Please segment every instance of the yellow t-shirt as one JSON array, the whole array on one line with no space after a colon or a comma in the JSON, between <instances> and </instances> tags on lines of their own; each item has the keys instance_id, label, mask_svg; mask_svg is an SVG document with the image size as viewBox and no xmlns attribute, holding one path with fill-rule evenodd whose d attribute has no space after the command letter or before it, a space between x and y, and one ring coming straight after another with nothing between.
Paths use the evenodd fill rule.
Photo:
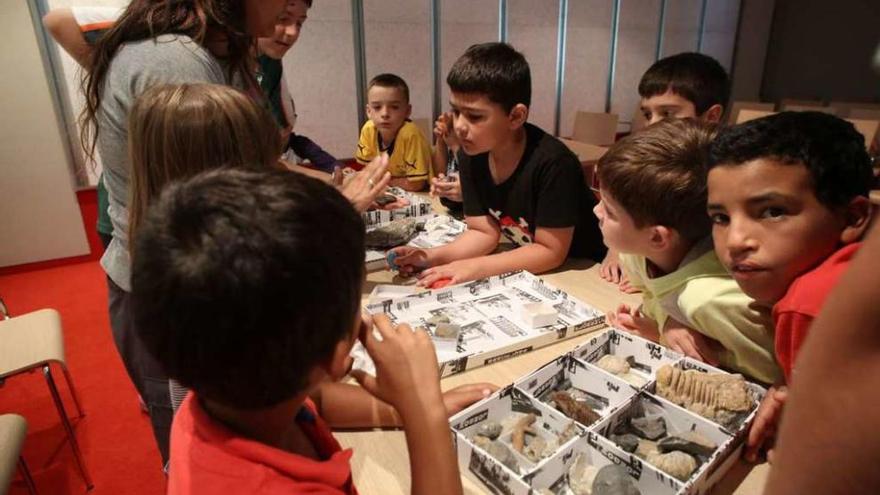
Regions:
<instances>
[{"instance_id":1,"label":"yellow t-shirt","mask_svg":"<svg viewBox=\"0 0 880 495\"><path fill-rule=\"evenodd\" d=\"M712 248L711 238L707 238L694 246L676 271L659 277L651 278L648 273L645 256L620 254L620 264L628 276L632 286L641 290L643 294L642 312L657 322L661 332L669 316L706 336L719 342L725 350L719 354L720 365L766 383L773 383L782 377L781 371L775 359L773 325L770 309L758 305L744 293L723 267Z\"/></svg>"},{"instance_id":2,"label":"yellow t-shirt","mask_svg":"<svg viewBox=\"0 0 880 495\"><path fill-rule=\"evenodd\" d=\"M418 127L410 121L406 121L401 127L388 149L389 155L389 170L393 178L406 178L411 181L426 180L430 178L431 170L431 149ZM360 164L365 165L380 154L379 134L373 122L369 120L362 127L355 157Z\"/></svg>"}]
</instances>

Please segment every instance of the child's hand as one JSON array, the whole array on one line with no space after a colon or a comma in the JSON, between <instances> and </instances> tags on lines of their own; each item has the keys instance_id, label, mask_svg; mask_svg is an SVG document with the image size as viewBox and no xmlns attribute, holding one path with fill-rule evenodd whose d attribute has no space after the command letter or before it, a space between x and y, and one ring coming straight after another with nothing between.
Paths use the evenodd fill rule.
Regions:
<instances>
[{"instance_id":1,"label":"child's hand","mask_svg":"<svg viewBox=\"0 0 880 495\"><path fill-rule=\"evenodd\" d=\"M606 323L611 326L616 327L655 342L659 341L659 330L656 322L652 319L646 316L638 309L633 309L625 304L620 304L615 312L606 313Z\"/></svg>"},{"instance_id":2,"label":"child's hand","mask_svg":"<svg viewBox=\"0 0 880 495\"><path fill-rule=\"evenodd\" d=\"M472 383L474 384L463 385L449 390L443 393L443 401L449 418L474 403L487 397L499 389L496 385L488 383Z\"/></svg>"},{"instance_id":3,"label":"child's hand","mask_svg":"<svg viewBox=\"0 0 880 495\"><path fill-rule=\"evenodd\" d=\"M431 185L430 192L432 196L440 196L458 202L462 202L461 184L458 175L445 176L444 174L440 174L435 178L431 179Z\"/></svg>"},{"instance_id":4,"label":"child's hand","mask_svg":"<svg viewBox=\"0 0 880 495\"><path fill-rule=\"evenodd\" d=\"M620 283L621 278L623 275L623 271L619 264L619 257L617 252L611 249L609 249L600 266L600 275L602 279L614 283Z\"/></svg>"},{"instance_id":5,"label":"child's hand","mask_svg":"<svg viewBox=\"0 0 880 495\"><path fill-rule=\"evenodd\" d=\"M423 270L418 276L420 280L417 285L424 287L428 287L442 279L449 279L452 285L473 280L480 278L480 265L473 259L465 259L434 267Z\"/></svg>"},{"instance_id":6,"label":"child's hand","mask_svg":"<svg viewBox=\"0 0 880 495\"><path fill-rule=\"evenodd\" d=\"M713 366L718 366L719 362L717 348L720 346L713 340L669 317L663 331L663 335L668 347L684 355L709 364Z\"/></svg>"},{"instance_id":7,"label":"child's hand","mask_svg":"<svg viewBox=\"0 0 880 495\"><path fill-rule=\"evenodd\" d=\"M394 255L394 266L389 266L390 269L396 269L403 275L410 276L423 270L431 265L429 254L426 250L417 248L410 246L399 246L390 250Z\"/></svg>"},{"instance_id":8,"label":"child's hand","mask_svg":"<svg viewBox=\"0 0 880 495\"><path fill-rule=\"evenodd\" d=\"M381 336L381 340L376 338L373 328L369 325L363 325L359 338L376 365L376 377L361 370L353 370L351 374L365 390L379 399L392 405L404 418L409 414L418 414L429 408L437 407L443 402L439 384L440 375L437 358L433 343L426 331L418 328L414 330L407 324L394 326L386 315L380 314L372 317L375 328Z\"/></svg>"},{"instance_id":9,"label":"child's hand","mask_svg":"<svg viewBox=\"0 0 880 495\"><path fill-rule=\"evenodd\" d=\"M446 112L440 114L435 122L433 132L434 136L442 139L448 148L453 149L457 149L459 142L453 128L453 118L451 112Z\"/></svg>"},{"instance_id":10,"label":"child's hand","mask_svg":"<svg viewBox=\"0 0 880 495\"><path fill-rule=\"evenodd\" d=\"M773 386L767 393L759 406L757 413L748 434L744 456L748 462L757 462L760 451L771 444L775 436L782 410L787 399L787 386ZM768 460L772 461L772 449L767 449Z\"/></svg>"},{"instance_id":11,"label":"child's hand","mask_svg":"<svg viewBox=\"0 0 880 495\"><path fill-rule=\"evenodd\" d=\"M341 189L342 194L350 201L358 212L364 212L372 205L376 197L384 191L391 179L390 173L387 170L389 162L387 154L383 153L371 161L366 167L356 174L354 178L349 181L345 182Z\"/></svg>"}]
</instances>

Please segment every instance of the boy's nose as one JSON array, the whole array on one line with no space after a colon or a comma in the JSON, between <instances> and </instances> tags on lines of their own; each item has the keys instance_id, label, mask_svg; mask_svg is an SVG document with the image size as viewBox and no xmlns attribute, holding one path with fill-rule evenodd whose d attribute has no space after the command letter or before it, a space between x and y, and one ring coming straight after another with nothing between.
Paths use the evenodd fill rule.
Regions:
<instances>
[{"instance_id":1,"label":"boy's nose","mask_svg":"<svg viewBox=\"0 0 880 495\"><path fill-rule=\"evenodd\" d=\"M726 243L728 251L733 258L740 257L757 248L757 243L749 227L739 222L731 222L728 228Z\"/></svg>"}]
</instances>

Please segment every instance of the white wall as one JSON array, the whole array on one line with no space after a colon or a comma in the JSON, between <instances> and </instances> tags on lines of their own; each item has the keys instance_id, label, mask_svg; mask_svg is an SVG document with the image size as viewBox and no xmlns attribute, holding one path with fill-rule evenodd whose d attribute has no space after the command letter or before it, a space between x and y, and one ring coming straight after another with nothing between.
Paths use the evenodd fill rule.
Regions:
<instances>
[{"instance_id":1,"label":"white wall","mask_svg":"<svg viewBox=\"0 0 880 495\"><path fill-rule=\"evenodd\" d=\"M74 191L73 177L67 161L64 141L54 106L51 92L27 1L3 2L0 8L0 28L15 44L7 43L0 48L0 67L14 68L15 76L0 78L0 128L0 213L3 219L3 231L0 237L0 267L59 258L88 254L89 248Z\"/></svg>"},{"instance_id":2,"label":"white wall","mask_svg":"<svg viewBox=\"0 0 880 495\"><path fill-rule=\"evenodd\" d=\"M532 94L529 121L552 134L554 130L556 93L556 63L557 57L559 4L558 0L508 0L508 42L524 55L529 64L532 83Z\"/></svg>"}]
</instances>

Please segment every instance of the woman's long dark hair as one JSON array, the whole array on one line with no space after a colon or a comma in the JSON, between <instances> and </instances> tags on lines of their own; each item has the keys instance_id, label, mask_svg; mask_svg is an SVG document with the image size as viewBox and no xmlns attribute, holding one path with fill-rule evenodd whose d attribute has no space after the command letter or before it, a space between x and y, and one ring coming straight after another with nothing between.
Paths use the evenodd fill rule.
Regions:
<instances>
[{"instance_id":1,"label":"woman's long dark hair","mask_svg":"<svg viewBox=\"0 0 880 495\"><path fill-rule=\"evenodd\" d=\"M88 157L93 158L99 132L97 114L100 107L103 87L111 62L121 45L127 42L149 39L164 34L179 34L188 36L200 45L204 47L209 28L215 30L217 34L225 37L228 42L228 51L222 59L226 64L228 82L238 73L247 84L253 84L252 49L255 39L246 33L244 26L244 0L132 0L114 26L103 35L95 45L88 69L83 75L82 88L85 98L85 106L80 117L82 147Z\"/></svg>"}]
</instances>

